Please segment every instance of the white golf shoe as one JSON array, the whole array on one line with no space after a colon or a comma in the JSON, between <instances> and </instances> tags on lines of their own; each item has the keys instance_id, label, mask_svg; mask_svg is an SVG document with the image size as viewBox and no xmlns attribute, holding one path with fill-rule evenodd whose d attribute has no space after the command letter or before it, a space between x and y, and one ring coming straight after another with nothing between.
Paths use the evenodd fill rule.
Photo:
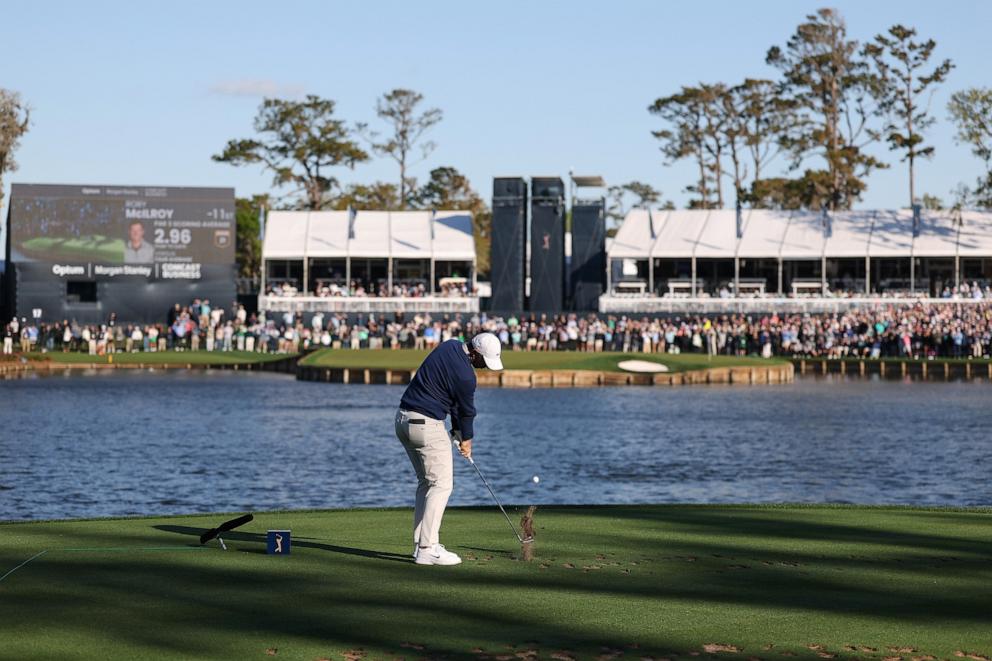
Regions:
<instances>
[{"instance_id":1,"label":"white golf shoe","mask_svg":"<svg viewBox=\"0 0 992 661\"><path fill-rule=\"evenodd\" d=\"M446 550L444 546L440 544L435 544L431 547L427 548L419 548L416 553L415 563L422 565L443 565L447 566L460 564L463 560L456 554Z\"/></svg>"}]
</instances>

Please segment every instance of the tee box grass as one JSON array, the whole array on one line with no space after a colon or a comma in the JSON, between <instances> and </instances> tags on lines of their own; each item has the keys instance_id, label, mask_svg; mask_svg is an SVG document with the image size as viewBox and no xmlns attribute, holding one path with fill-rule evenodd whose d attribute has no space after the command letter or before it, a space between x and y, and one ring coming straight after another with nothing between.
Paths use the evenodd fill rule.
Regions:
<instances>
[{"instance_id":1,"label":"tee box grass","mask_svg":"<svg viewBox=\"0 0 992 661\"><path fill-rule=\"evenodd\" d=\"M988 657L992 652L992 516L988 510L801 506L615 506L538 508L534 562L518 561L520 548L494 508L454 508L447 512L441 540L465 561L457 567L417 566L411 560L411 512L407 509L256 513L255 521L225 535L228 552L213 543L200 547L198 534L230 517L225 515L0 524L0 657L12 659L470 659L504 661L547 659L645 660L701 658L783 660L828 658L902 661ZM293 555L280 558L266 555L266 530L293 529Z\"/></svg>"}]
</instances>

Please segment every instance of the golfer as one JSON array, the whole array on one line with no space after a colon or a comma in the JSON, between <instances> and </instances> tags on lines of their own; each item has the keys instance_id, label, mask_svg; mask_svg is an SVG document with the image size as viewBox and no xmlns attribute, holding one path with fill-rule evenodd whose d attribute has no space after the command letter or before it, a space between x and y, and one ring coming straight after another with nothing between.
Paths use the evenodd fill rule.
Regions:
<instances>
[{"instance_id":1,"label":"golfer","mask_svg":"<svg viewBox=\"0 0 992 661\"><path fill-rule=\"evenodd\" d=\"M496 336L489 332L477 334L468 344L454 339L442 343L430 353L419 368L402 397L395 421L396 434L406 450L418 478L414 515L414 560L419 565L457 565L462 559L439 544L439 531L445 508L453 486L452 439L458 441L460 454L467 458L472 457L473 421L476 414L474 395L477 383L473 368L504 369L500 358L501 346ZM450 438L444 420L450 415L452 428Z\"/></svg>"},{"instance_id":2,"label":"golfer","mask_svg":"<svg viewBox=\"0 0 992 661\"><path fill-rule=\"evenodd\" d=\"M129 227L128 234L128 238L125 244L124 259L124 264L140 264L153 263L155 248L144 240L144 227L140 221L132 221Z\"/></svg>"}]
</instances>

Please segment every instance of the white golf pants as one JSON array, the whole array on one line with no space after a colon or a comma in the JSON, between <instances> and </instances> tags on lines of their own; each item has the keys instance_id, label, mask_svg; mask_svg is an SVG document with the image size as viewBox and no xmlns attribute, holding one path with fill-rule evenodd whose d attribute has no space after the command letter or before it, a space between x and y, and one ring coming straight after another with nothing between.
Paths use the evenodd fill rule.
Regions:
<instances>
[{"instance_id":1,"label":"white golf pants","mask_svg":"<svg viewBox=\"0 0 992 661\"><path fill-rule=\"evenodd\" d=\"M426 547L439 543L439 531L442 519L453 485L453 465L452 444L443 421L430 418L418 413L399 409L394 422L396 434L406 450L418 478L414 515L413 539L420 547Z\"/></svg>"}]
</instances>

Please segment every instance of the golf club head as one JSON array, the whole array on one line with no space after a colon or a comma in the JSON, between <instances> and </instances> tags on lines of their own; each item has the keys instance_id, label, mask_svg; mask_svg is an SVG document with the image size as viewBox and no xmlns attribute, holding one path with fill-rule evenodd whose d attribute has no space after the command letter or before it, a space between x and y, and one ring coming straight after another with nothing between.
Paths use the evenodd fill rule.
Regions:
<instances>
[{"instance_id":1,"label":"golf club head","mask_svg":"<svg viewBox=\"0 0 992 661\"><path fill-rule=\"evenodd\" d=\"M253 520L253 515L249 513L230 520L226 521L219 526L211 529L203 533L199 539L201 545L215 538L220 533L229 531L233 529L241 526Z\"/></svg>"}]
</instances>

